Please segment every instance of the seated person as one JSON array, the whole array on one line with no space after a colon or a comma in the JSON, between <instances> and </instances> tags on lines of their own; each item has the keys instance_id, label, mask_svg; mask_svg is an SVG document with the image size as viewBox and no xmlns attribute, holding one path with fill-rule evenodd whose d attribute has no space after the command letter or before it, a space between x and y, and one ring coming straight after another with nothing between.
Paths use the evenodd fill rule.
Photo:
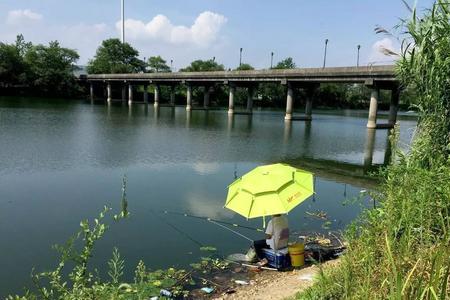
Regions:
<instances>
[{"instance_id":1,"label":"seated person","mask_svg":"<svg viewBox=\"0 0 450 300\"><path fill-rule=\"evenodd\" d=\"M276 214L278 215L273 215L267 226L265 233L267 238L264 240L254 241L253 246L258 257L262 257L261 249L265 248L269 248L275 250L279 250L287 247L288 245L289 234L288 221L285 215Z\"/></svg>"}]
</instances>

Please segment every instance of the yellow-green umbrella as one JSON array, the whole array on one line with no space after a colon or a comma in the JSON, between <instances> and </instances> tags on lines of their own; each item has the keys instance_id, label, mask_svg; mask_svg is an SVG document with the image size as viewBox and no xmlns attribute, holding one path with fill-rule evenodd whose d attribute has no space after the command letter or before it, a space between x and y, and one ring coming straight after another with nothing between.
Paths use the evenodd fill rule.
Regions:
<instances>
[{"instance_id":1,"label":"yellow-green umbrella","mask_svg":"<svg viewBox=\"0 0 450 300\"><path fill-rule=\"evenodd\" d=\"M294 168L286 164L278 164L261 166L256 168L234 181L229 187L225 207L247 218L263 217L270 215L287 213L314 193L313 174L303 170Z\"/></svg>"}]
</instances>

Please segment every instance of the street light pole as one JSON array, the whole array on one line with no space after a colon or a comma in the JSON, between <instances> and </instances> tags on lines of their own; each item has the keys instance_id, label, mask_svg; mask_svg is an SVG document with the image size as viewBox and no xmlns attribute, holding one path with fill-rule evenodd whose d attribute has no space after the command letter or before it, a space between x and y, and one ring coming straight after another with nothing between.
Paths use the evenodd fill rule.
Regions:
<instances>
[{"instance_id":1,"label":"street light pole","mask_svg":"<svg viewBox=\"0 0 450 300\"><path fill-rule=\"evenodd\" d=\"M240 51L240 55L239 64L240 68L242 64L242 53L243 49L241 46Z\"/></svg>"},{"instance_id":2,"label":"street light pole","mask_svg":"<svg viewBox=\"0 0 450 300\"><path fill-rule=\"evenodd\" d=\"M324 57L323 64L323 68L325 68L326 64L327 48L327 47L329 40L327 39L325 39L325 44Z\"/></svg>"},{"instance_id":3,"label":"street light pole","mask_svg":"<svg viewBox=\"0 0 450 300\"><path fill-rule=\"evenodd\" d=\"M271 67L270 67L272 70L273 66L273 60L274 52L271 52Z\"/></svg>"},{"instance_id":4,"label":"street light pole","mask_svg":"<svg viewBox=\"0 0 450 300\"><path fill-rule=\"evenodd\" d=\"M125 5L124 0L121 0L121 26L122 24L121 33L121 37L122 43L125 43Z\"/></svg>"},{"instance_id":5,"label":"street light pole","mask_svg":"<svg viewBox=\"0 0 450 300\"><path fill-rule=\"evenodd\" d=\"M359 67L359 63L360 51L361 45L357 45L357 67Z\"/></svg>"},{"instance_id":6,"label":"street light pole","mask_svg":"<svg viewBox=\"0 0 450 300\"><path fill-rule=\"evenodd\" d=\"M170 68L172 72L173 70L173 59L171 59L170 64Z\"/></svg>"}]
</instances>

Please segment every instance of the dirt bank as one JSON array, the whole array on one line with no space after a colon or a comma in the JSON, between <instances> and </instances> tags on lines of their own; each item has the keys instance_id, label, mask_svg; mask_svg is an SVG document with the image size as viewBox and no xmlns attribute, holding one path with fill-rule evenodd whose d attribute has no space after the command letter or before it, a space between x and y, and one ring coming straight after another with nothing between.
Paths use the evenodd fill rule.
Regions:
<instances>
[{"instance_id":1,"label":"dirt bank","mask_svg":"<svg viewBox=\"0 0 450 300\"><path fill-rule=\"evenodd\" d=\"M235 293L224 295L218 295L213 299L221 299L225 300L238 299L284 299L292 297L298 292L307 288L313 284L315 275L319 272L319 266L311 266L298 270L284 272L266 271L255 273L253 277L249 281L249 285L234 286ZM322 264L327 266L337 264L339 260L335 260Z\"/></svg>"}]
</instances>

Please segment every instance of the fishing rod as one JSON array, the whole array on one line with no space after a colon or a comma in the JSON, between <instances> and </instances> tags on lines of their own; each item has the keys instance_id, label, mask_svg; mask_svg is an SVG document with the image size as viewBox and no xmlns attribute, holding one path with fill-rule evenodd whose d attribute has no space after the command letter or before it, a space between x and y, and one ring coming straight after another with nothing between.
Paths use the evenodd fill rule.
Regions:
<instances>
[{"instance_id":1,"label":"fishing rod","mask_svg":"<svg viewBox=\"0 0 450 300\"><path fill-rule=\"evenodd\" d=\"M176 212L164 210L160 212L164 214L169 214L187 217L200 220L209 222L214 224L222 228L232 232L239 236L240 236L250 241L254 241L253 240L242 234L228 227L222 225L226 225L234 227L246 229L255 231L265 233L265 230L258 228L246 226L219 220L214 219L207 217L197 216L185 213L180 212ZM295 235L295 231L289 234L291 235Z\"/></svg>"},{"instance_id":2,"label":"fishing rod","mask_svg":"<svg viewBox=\"0 0 450 300\"><path fill-rule=\"evenodd\" d=\"M246 229L255 231L260 232L265 232L264 230L259 228L247 226L229 222L218 220L207 217L197 216L185 213L180 212L176 212L164 210L164 211L160 212L164 214L169 214L187 217L201 220L206 221L213 223L217 223L225 225L233 226L234 227Z\"/></svg>"}]
</instances>

